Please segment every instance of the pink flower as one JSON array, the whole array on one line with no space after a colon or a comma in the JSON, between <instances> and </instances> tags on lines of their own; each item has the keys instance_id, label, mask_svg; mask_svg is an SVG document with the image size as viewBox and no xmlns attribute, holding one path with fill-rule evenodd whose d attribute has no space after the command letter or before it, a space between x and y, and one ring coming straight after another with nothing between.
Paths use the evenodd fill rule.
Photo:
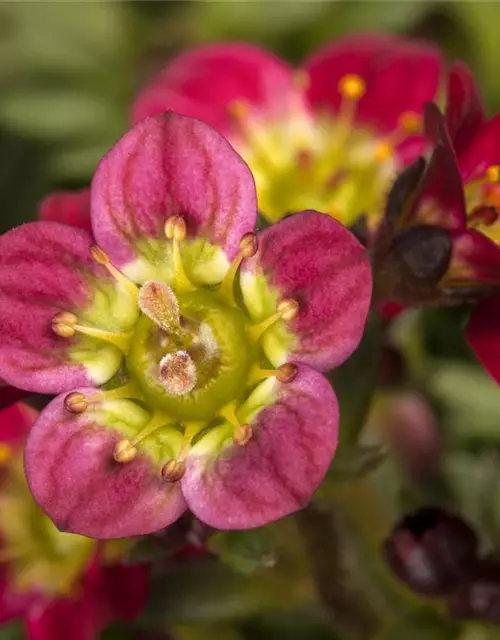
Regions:
<instances>
[{"instance_id":1,"label":"pink flower","mask_svg":"<svg viewBox=\"0 0 500 640\"><path fill-rule=\"evenodd\" d=\"M11 384L42 393L60 393L44 410L30 432L24 455L28 480L36 500L61 530L102 538L132 536L162 529L178 518L187 506L202 520L217 528L247 528L275 519L302 507L322 480L337 446L338 404L329 383L320 373L343 362L360 341L370 303L371 275L364 249L344 227L329 217L309 210L279 223L255 237L256 195L251 172L221 135L201 122L171 112L140 121L101 161L91 186L91 222L96 245L86 231L56 223L36 222L12 230L0 239L0 376Z\"/></svg>"},{"instance_id":2,"label":"pink flower","mask_svg":"<svg viewBox=\"0 0 500 640\"><path fill-rule=\"evenodd\" d=\"M123 565L114 550L114 556L109 555L118 542L107 543L100 545L87 538L59 532L33 501L25 481L22 465L22 445L37 413L19 403L0 412L0 623L16 618L23 618L29 640L86 640L97 639L102 628L117 618L130 619L135 617L144 604L147 588L147 573L144 565ZM124 542L119 542L119 548L124 548Z\"/></svg>"},{"instance_id":3,"label":"pink flower","mask_svg":"<svg viewBox=\"0 0 500 640\"><path fill-rule=\"evenodd\" d=\"M370 228L376 225L383 214L386 194L396 173L417 157L425 147L420 124L423 104L436 96L442 71L441 55L432 46L387 35L356 34L337 41L316 52L296 70L270 53L248 44L215 44L188 51L171 60L163 70L138 96L132 110L134 121L169 109L204 120L224 134L249 165L255 177L260 211L272 222L289 213L311 208L326 212L350 226L363 214Z\"/></svg>"}]
</instances>

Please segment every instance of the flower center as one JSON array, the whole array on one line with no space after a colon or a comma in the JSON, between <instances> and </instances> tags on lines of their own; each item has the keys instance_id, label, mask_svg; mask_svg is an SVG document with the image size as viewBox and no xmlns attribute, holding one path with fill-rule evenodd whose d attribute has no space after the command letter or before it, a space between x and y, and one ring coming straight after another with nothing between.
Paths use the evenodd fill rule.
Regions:
<instances>
[{"instance_id":1,"label":"flower center","mask_svg":"<svg viewBox=\"0 0 500 640\"><path fill-rule=\"evenodd\" d=\"M361 77L350 73L342 78L337 86L342 100L336 114L326 110L319 114L312 113L306 102L304 77L302 71L287 113L269 119L260 114L250 114L248 106L240 101L229 106L235 123L236 137L234 142L237 149L249 165L255 178L261 211L273 222L288 213L309 209L315 209L329 214L348 226L354 224L361 214L366 215L369 227L376 226L383 214L385 197L398 168L396 149L407 137L421 132L421 119L416 113L408 112L401 114L398 128L385 137L356 123L359 102L365 93L365 84Z\"/></svg>"},{"instance_id":2,"label":"flower center","mask_svg":"<svg viewBox=\"0 0 500 640\"><path fill-rule=\"evenodd\" d=\"M285 364L277 369L266 368L268 363L260 344L261 338L272 325L278 322L292 320L298 313L298 303L291 298L278 301L276 312L258 324L253 323L239 298L235 294L235 282L242 259L253 257L257 250L257 240L255 234L247 234L241 239L239 252L219 286L201 287L192 283L184 267L181 247L186 241L186 226L182 216L173 216L166 221L165 229L166 241L172 243L173 278L169 283L159 280L147 280L140 288L112 265L108 256L102 249L94 245L90 249L92 257L105 267L139 307L140 313L134 327L126 333L115 333L82 324L73 313L66 311L56 314L52 320L52 329L59 337L70 338L79 333L101 344L112 343L122 351L124 365L117 376L122 386L110 382L106 390L102 389L89 397L79 392L70 393L65 400L65 409L75 414L94 410L97 424L107 423L101 411L108 401L122 401L122 414L129 414L129 422L135 421L133 429L127 423L127 417L113 418L113 426L125 436L115 445L114 458L119 463L132 462L141 446L156 461L162 460L162 474L167 481L175 482L183 476L185 459L193 442L222 420L230 426L235 444L244 446L252 436L251 427L238 418L238 409L263 379L275 376L282 382L290 382L296 374L296 365ZM112 411L117 415L116 403Z\"/></svg>"},{"instance_id":3,"label":"flower center","mask_svg":"<svg viewBox=\"0 0 500 640\"><path fill-rule=\"evenodd\" d=\"M500 243L500 167L493 165L488 168L482 178L468 182L465 186L465 192L468 226L481 232L495 242Z\"/></svg>"},{"instance_id":4,"label":"flower center","mask_svg":"<svg viewBox=\"0 0 500 640\"><path fill-rule=\"evenodd\" d=\"M0 498L0 538L2 545L0 549L0 564L6 564L8 578L11 584L11 590L18 592L38 592L49 596L68 595L73 593L82 572L95 550L95 542L91 539L73 534L61 533L35 503L26 483L21 456L17 456L8 461L7 466L0 469L6 472Z\"/></svg>"}]
</instances>

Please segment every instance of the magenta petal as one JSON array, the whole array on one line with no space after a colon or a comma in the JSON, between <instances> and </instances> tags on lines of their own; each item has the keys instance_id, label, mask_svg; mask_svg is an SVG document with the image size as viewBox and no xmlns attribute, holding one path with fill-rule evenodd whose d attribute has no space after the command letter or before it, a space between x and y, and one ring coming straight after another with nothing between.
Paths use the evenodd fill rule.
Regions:
<instances>
[{"instance_id":1,"label":"magenta petal","mask_svg":"<svg viewBox=\"0 0 500 640\"><path fill-rule=\"evenodd\" d=\"M26 627L28 640L77 640L97 640L100 629L96 627L93 612L93 604L91 599L83 598L74 599L60 598L43 603L41 602L31 607L26 618Z\"/></svg>"},{"instance_id":2,"label":"magenta petal","mask_svg":"<svg viewBox=\"0 0 500 640\"><path fill-rule=\"evenodd\" d=\"M440 52L432 46L386 35L365 34L346 37L320 50L305 63L304 67L310 76L310 86L308 96L313 106L318 107L326 106L337 112L341 103L341 96L338 90L338 81L346 74L357 74L366 82L366 92L359 102L355 117L357 122L381 132L387 132L397 128L399 116L406 111L421 113L425 102L433 99L437 91L442 67Z\"/></svg>"},{"instance_id":3,"label":"magenta petal","mask_svg":"<svg viewBox=\"0 0 500 640\"><path fill-rule=\"evenodd\" d=\"M479 303L473 312L469 321L466 331L466 337L469 344L477 357L483 365L486 370L499 385L500 383L500 297L486 299Z\"/></svg>"},{"instance_id":4,"label":"magenta petal","mask_svg":"<svg viewBox=\"0 0 500 640\"><path fill-rule=\"evenodd\" d=\"M37 415L36 411L27 405L19 402L1 411L0 412L0 443L4 443L16 449L21 448L24 442L25 438Z\"/></svg>"},{"instance_id":5,"label":"magenta petal","mask_svg":"<svg viewBox=\"0 0 500 640\"><path fill-rule=\"evenodd\" d=\"M179 486L163 482L160 472L145 455L140 454L131 462L125 464L115 463L113 459L113 447L122 437L118 431L97 422L90 410L76 416L64 409L64 393L54 399L43 411L31 430L25 449L25 464L28 481L34 497L47 514L61 530L80 534L99 539L118 538L146 534L164 528L177 519L186 508ZM96 392L91 389L79 389L87 397Z\"/></svg>"},{"instance_id":6,"label":"magenta petal","mask_svg":"<svg viewBox=\"0 0 500 640\"><path fill-rule=\"evenodd\" d=\"M446 284L459 286L466 282L500 285L500 246L492 240L475 229L468 229L464 233L453 234L453 245L451 262L446 279Z\"/></svg>"},{"instance_id":7,"label":"magenta petal","mask_svg":"<svg viewBox=\"0 0 500 640\"><path fill-rule=\"evenodd\" d=\"M235 101L243 101L255 109L270 111L280 107L287 98L292 88L292 72L286 64L271 54L251 45L245 44L217 44L198 48L183 53L170 61L157 77L140 93L133 106L133 121L137 122L147 116L155 115L170 109L187 116L199 118L225 135L230 134L232 123L228 106Z\"/></svg>"},{"instance_id":8,"label":"magenta petal","mask_svg":"<svg viewBox=\"0 0 500 640\"><path fill-rule=\"evenodd\" d=\"M94 273L102 280L109 278L104 269L91 261L88 249L92 239L85 231L61 224L49 222L34 222L16 228L0 237L0 352L0 376L9 383L20 388L43 393L56 393L77 385L92 385L93 381L82 364L70 362L67 351L74 341L58 337L51 331L51 320L58 311L74 311L85 307L91 300L87 276Z\"/></svg>"},{"instance_id":9,"label":"magenta petal","mask_svg":"<svg viewBox=\"0 0 500 640\"><path fill-rule=\"evenodd\" d=\"M370 263L365 249L345 227L329 216L312 211L306 211L284 219L263 231L258 237L259 249L255 258L246 262L245 270L263 271L269 283L280 292L281 296L298 300L300 310L297 318L288 324L299 340L290 358L310 365L320 370L327 370L340 364L354 351L362 336L371 300L372 282Z\"/></svg>"},{"instance_id":10,"label":"magenta petal","mask_svg":"<svg viewBox=\"0 0 500 640\"><path fill-rule=\"evenodd\" d=\"M485 123L486 118L479 90L470 69L462 61L455 61L449 73L447 91L446 120L455 151L459 156L467 147L477 131Z\"/></svg>"},{"instance_id":11,"label":"magenta petal","mask_svg":"<svg viewBox=\"0 0 500 640\"><path fill-rule=\"evenodd\" d=\"M427 103L425 113L425 121L427 134L433 141L435 146L427 167L417 194L410 208L405 214L406 223L416 221L442 227L451 230L460 230L465 229L467 221L464 191L456 156L447 130L444 118L435 104Z\"/></svg>"},{"instance_id":12,"label":"magenta petal","mask_svg":"<svg viewBox=\"0 0 500 640\"><path fill-rule=\"evenodd\" d=\"M465 182L475 179L483 177L487 170L491 165L500 165L500 114L497 114L483 125L475 134L469 142L468 146L461 154L459 158L459 163L462 177Z\"/></svg>"},{"instance_id":13,"label":"magenta petal","mask_svg":"<svg viewBox=\"0 0 500 640\"><path fill-rule=\"evenodd\" d=\"M142 121L127 133L102 160L94 176L92 187L92 225L97 241L119 266L126 265L138 258L141 250L136 244L147 244L148 239L164 239L165 219L174 214L182 214L187 224L189 236L200 236L215 245L221 246L230 259L237 254L242 235L253 230L256 220L256 196L253 178L247 166L225 139L213 129L200 121L169 112Z\"/></svg>"},{"instance_id":14,"label":"magenta petal","mask_svg":"<svg viewBox=\"0 0 500 640\"><path fill-rule=\"evenodd\" d=\"M218 529L242 529L260 526L280 518L305 506L324 477L336 449L339 417L336 397L330 385L324 376L304 365L300 365L298 374L293 382L280 386L276 402L259 413L252 425L254 435L245 446L228 446L218 457L192 455L188 458L187 471L181 483L189 507L200 520Z\"/></svg>"},{"instance_id":15,"label":"magenta petal","mask_svg":"<svg viewBox=\"0 0 500 640\"><path fill-rule=\"evenodd\" d=\"M85 189L80 191L61 191L55 192L46 197L39 205L39 218L46 221L59 222L91 231L90 218L90 189Z\"/></svg>"}]
</instances>

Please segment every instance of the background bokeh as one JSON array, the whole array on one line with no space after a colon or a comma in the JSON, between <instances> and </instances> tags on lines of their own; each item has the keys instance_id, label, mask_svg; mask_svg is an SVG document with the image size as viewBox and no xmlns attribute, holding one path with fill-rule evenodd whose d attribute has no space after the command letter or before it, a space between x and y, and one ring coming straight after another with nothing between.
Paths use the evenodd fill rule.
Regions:
<instances>
[{"instance_id":1,"label":"background bokeh","mask_svg":"<svg viewBox=\"0 0 500 640\"><path fill-rule=\"evenodd\" d=\"M270 1L248 2L0 2L0 225L3 231L36 217L38 201L53 189L86 187L100 158L128 127L130 102L137 91L170 56L183 49L205 42L243 40L260 44L291 61L297 61L327 41L358 30L383 31L423 38L438 43L449 60L458 57L466 61L475 73L490 113L500 108L497 62L500 58L500 2L442 2ZM483 543L492 551L500 551L500 391L476 363L463 341L462 332L468 309L414 311L401 318L387 338L404 355L404 391L420 394L438 422L437 430L445 445L438 479L430 485L408 487L407 478L395 462L373 454L379 440L376 427L367 433L366 461L359 452L343 454L316 500L318 505L339 514L347 530L341 579L354 580L361 593L371 589L389 629L379 640L500 639L498 629L474 625L458 626L392 583L377 555L377 544L399 514L432 499L452 504L482 531ZM318 609L309 573L303 567L309 561L295 528L286 520L275 527L217 538L211 544L223 562L180 565L158 573L154 597L143 624L158 629L158 636L119 625L104 634L105 638L173 638L181 640L245 640L279 638L345 639ZM340 389L347 425L350 413L363 406L364 379L352 374L349 365L341 371ZM321 545L326 569L337 541L324 536L305 544ZM372 469L371 498L357 485L343 480L360 476ZM377 394L372 420L375 426L392 389ZM0 639L21 637L18 626L0 630ZM146 543L140 552L154 553Z\"/></svg>"}]
</instances>

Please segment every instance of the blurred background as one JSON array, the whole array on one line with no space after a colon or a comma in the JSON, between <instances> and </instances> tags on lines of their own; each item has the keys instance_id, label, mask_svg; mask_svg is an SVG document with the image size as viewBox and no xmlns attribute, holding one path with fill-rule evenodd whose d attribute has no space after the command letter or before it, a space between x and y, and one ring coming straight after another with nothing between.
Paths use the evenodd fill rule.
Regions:
<instances>
[{"instance_id":1,"label":"blurred background","mask_svg":"<svg viewBox=\"0 0 500 640\"><path fill-rule=\"evenodd\" d=\"M366 597L385 624L377 640L479 640L500 638L499 628L473 623L462 625L442 614L440 607L418 598L392 578L380 556L379 546L395 521L410 509L433 502L454 506L480 533L482 546L493 554L500 549L500 391L475 362L463 340L462 331L468 309L413 311L400 318L386 334L381 370L365 371L367 395L373 389L373 374L379 383L362 450L346 447L316 500L317 527L304 522L305 537L297 534L297 523L287 520L255 532L214 536L208 546L221 560L170 565L166 574L159 570L153 599L138 629L118 625L102 635L106 638L175 638L180 640L302 638L342 640L356 638L329 618L317 601L338 603L343 587L359 594L361 620ZM174 53L202 42L243 40L259 44L294 63L322 44L357 30L391 32L437 42L449 60L458 57L466 61L475 73L490 113L500 108L500 92L496 64L500 57L500 2L396 2L316 1L146 2L0 2L0 225L3 231L36 217L39 199L53 190L86 187L100 158L128 127L130 102L138 90ZM353 376L347 364L338 383L345 424L363 404L365 379ZM1 639L21 637L18 626L0 630ZM158 553L155 545L146 541L140 548L145 555ZM421 445L423 453L418 460L411 456ZM384 456L386 446L396 455ZM316 583L323 581L318 599Z\"/></svg>"}]
</instances>

